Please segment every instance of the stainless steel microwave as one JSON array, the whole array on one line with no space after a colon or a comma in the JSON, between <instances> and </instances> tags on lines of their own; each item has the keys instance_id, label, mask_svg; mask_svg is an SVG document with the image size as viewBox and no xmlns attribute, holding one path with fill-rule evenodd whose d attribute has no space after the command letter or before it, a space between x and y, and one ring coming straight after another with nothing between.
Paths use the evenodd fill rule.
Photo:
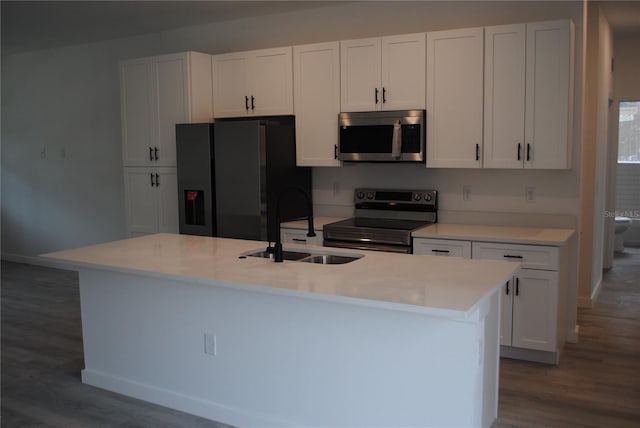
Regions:
<instances>
[{"instance_id":1,"label":"stainless steel microwave","mask_svg":"<svg viewBox=\"0 0 640 428\"><path fill-rule=\"evenodd\" d=\"M417 162L425 160L426 110L403 110L395 111L356 112L339 114L339 143L336 149L336 158L343 161L380 162Z\"/></svg>"}]
</instances>

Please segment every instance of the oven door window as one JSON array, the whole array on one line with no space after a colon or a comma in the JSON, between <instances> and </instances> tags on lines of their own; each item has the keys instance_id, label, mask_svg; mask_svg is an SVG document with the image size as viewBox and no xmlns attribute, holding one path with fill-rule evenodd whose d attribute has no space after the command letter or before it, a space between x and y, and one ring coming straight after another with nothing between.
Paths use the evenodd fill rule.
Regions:
<instances>
[{"instance_id":1,"label":"oven door window","mask_svg":"<svg viewBox=\"0 0 640 428\"><path fill-rule=\"evenodd\" d=\"M349 126L340 126L340 152L345 153L392 153L393 125L389 125ZM412 124L407 125L402 125L402 153L421 153L421 148L420 139L421 134L420 129L420 125Z\"/></svg>"}]
</instances>

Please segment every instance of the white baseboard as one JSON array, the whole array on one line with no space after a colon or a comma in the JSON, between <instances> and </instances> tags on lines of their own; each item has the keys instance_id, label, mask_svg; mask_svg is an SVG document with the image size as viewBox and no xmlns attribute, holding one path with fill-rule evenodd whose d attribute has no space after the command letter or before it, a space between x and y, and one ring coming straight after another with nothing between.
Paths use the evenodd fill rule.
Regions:
<instances>
[{"instance_id":1,"label":"white baseboard","mask_svg":"<svg viewBox=\"0 0 640 428\"><path fill-rule=\"evenodd\" d=\"M571 329L567 332L567 336L566 341L569 343L576 344L578 343L579 331L579 325L576 325L574 329L572 331Z\"/></svg>"},{"instance_id":2,"label":"white baseboard","mask_svg":"<svg viewBox=\"0 0 640 428\"><path fill-rule=\"evenodd\" d=\"M83 369L81 375L83 383L114 392L201 417L234 426L264 426L291 427L299 425L278 418L224 405L206 400L185 395L161 388L111 375L91 369Z\"/></svg>"},{"instance_id":3,"label":"white baseboard","mask_svg":"<svg viewBox=\"0 0 640 428\"><path fill-rule=\"evenodd\" d=\"M61 264L35 256L27 256L8 253L2 253L1 258L2 260L7 261L26 264L48 267L61 268Z\"/></svg>"}]
</instances>

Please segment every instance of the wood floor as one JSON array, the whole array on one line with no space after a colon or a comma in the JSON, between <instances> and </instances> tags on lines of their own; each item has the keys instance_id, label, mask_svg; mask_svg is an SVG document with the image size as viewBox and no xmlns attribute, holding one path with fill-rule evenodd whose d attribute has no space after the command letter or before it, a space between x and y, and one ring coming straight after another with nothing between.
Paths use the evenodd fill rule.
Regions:
<instances>
[{"instance_id":1,"label":"wood floor","mask_svg":"<svg viewBox=\"0 0 640 428\"><path fill-rule=\"evenodd\" d=\"M80 382L80 372L83 367L82 343L77 274L69 271L2 261L1 315L2 327L1 427L223 427L224 425L85 385ZM615 259L615 267L605 274L603 289L595 309L579 310L580 339L578 344L568 344L557 367L505 359L501 361L499 417L493 428L514 427L640 427L640 249L634 249Z\"/></svg>"}]
</instances>

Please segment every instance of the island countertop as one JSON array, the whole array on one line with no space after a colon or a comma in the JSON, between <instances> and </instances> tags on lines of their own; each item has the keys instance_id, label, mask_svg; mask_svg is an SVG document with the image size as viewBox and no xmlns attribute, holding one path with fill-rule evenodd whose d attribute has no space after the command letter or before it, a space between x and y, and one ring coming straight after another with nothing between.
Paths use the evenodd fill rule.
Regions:
<instances>
[{"instance_id":1,"label":"island countertop","mask_svg":"<svg viewBox=\"0 0 640 428\"><path fill-rule=\"evenodd\" d=\"M465 318L474 311L482 299L504 284L520 264L506 261L473 260L338 249L291 244L284 247L303 251L360 254L365 256L350 263L338 265L321 265L296 261L274 262L268 259L253 257L239 258L245 253L266 248L265 242L171 234L156 234L41 255L46 259L74 268L98 268L113 271L165 278L174 278L214 286L256 289L267 293L292 294L308 298L328 300L446 317Z\"/></svg>"}]
</instances>

